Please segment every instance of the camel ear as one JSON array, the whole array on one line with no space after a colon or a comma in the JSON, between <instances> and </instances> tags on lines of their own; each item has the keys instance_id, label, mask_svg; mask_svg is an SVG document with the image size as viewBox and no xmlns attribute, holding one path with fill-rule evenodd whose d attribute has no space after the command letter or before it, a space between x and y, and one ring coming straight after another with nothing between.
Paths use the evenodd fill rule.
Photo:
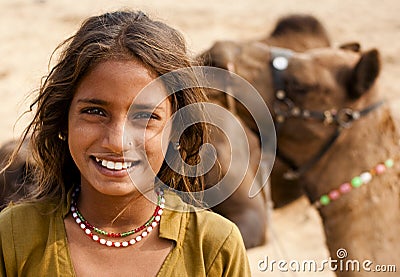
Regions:
<instances>
[{"instance_id":1,"label":"camel ear","mask_svg":"<svg viewBox=\"0 0 400 277\"><path fill-rule=\"evenodd\" d=\"M354 52L360 52L361 48L361 45L357 42L348 42L350 43L345 43L339 46L340 49L353 51Z\"/></svg>"},{"instance_id":2,"label":"camel ear","mask_svg":"<svg viewBox=\"0 0 400 277\"><path fill-rule=\"evenodd\" d=\"M361 57L356 65L353 70L349 82L349 93L350 97L355 98L360 97L371 88L378 76L380 71L380 64L379 53L377 49L373 49L362 54Z\"/></svg>"}]
</instances>

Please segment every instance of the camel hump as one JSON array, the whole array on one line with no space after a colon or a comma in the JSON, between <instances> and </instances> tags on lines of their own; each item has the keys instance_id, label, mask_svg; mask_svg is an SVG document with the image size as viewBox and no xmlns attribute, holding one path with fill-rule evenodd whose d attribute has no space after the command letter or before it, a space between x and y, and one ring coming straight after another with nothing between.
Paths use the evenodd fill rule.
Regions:
<instances>
[{"instance_id":1,"label":"camel hump","mask_svg":"<svg viewBox=\"0 0 400 277\"><path fill-rule=\"evenodd\" d=\"M286 16L279 19L273 30L268 37L261 40L263 42L274 46L292 49L298 52L303 52L309 49L315 48L328 47L331 45L328 33L322 23L318 19L311 15L303 14L293 14Z\"/></svg>"},{"instance_id":2,"label":"camel hump","mask_svg":"<svg viewBox=\"0 0 400 277\"><path fill-rule=\"evenodd\" d=\"M329 42L327 31L318 19L311 15L303 14L293 14L280 18L277 23L274 30L271 33L270 37L276 37L288 34L289 33L297 33L317 35L324 37L326 37L327 41Z\"/></svg>"}]
</instances>

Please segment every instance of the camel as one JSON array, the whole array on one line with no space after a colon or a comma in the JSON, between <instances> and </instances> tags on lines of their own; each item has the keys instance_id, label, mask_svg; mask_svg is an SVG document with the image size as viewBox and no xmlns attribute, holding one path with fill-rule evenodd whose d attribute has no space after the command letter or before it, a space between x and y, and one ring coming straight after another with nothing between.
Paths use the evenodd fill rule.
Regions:
<instances>
[{"instance_id":1,"label":"camel","mask_svg":"<svg viewBox=\"0 0 400 277\"><path fill-rule=\"evenodd\" d=\"M281 47L301 52L313 48L327 47L331 45L329 36L325 28L315 17L304 14L292 14L279 19L275 27L268 36L259 40L246 42L224 41L218 41L198 57L203 65L219 67L234 72L248 81L259 91L261 91L265 101L271 110L273 98L271 73L268 67L269 61L265 59L265 50L269 50L269 46ZM270 180L272 205L276 208L282 207L301 196L304 192L299 180L287 179L282 176L290 169L277 157L273 166ZM209 91L209 97L212 101L216 101L236 112L239 116L254 133L259 135L257 127L251 115L243 105L237 101L233 104L229 102L229 97L225 97L223 93L216 91ZM357 44L353 43L346 47L356 47Z\"/></svg>"},{"instance_id":2,"label":"camel","mask_svg":"<svg viewBox=\"0 0 400 277\"><path fill-rule=\"evenodd\" d=\"M356 260L360 263L370 260L373 264L390 265L396 264L400 251L394 246L399 243L398 232L400 199L398 149L400 137L393 114L387 105L382 101L377 82L380 66L379 54L378 50L361 51L358 44L347 44L340 48L329 48L312 49L302 53L280 51L287 63L274 76L271 66L275 49L256 42L237 43L229 41L228 54L219 60L221 66L227 64L256 87L268 105L275 108L274 117L277 123L278 147L285 163L297 174L297 181L304 189L308 198L318 209L323 222L327 243L332 259L336 259L350 266ZM361 272L349 271L337 271L338 276L365 276L366 271L361 268ZM238 115L251 127L251 119L237 107Z\"/></svg>"},{"instance_id":3,"label":"camel","mask_svg":"<svg viewBox=\"0 0 400 277\"><path fill-rule=\"evenodd\" d=\"M395 264L398 260L400 252L396 246L400 243L398 235L400 223L400 195L398 153L400 137L392 112L379 91L377 80L380 69L379 52L375 49L363 52L357 52L340 49L328 48L308 51L304 54L294 54L290 57L287 68L280 73L284 87L276 94L277 102L283 103L277 107L277 116L282 115L279 131L278 146L289 160L300 169L316 156L320 158L302 171L300 178L303 182L307 196L317 207L322 218L328 247L332 258L338 258L337 252L341 247L347 251L349 259L361 261L370 260L375 264ZM366 272L339 272L337 276L365 276Z\"/></svg>"}]
</instances>

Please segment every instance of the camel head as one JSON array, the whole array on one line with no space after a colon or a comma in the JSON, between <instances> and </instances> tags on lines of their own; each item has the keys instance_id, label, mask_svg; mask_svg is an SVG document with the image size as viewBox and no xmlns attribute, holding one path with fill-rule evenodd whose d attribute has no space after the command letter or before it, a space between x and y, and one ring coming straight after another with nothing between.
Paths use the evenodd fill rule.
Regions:
<instances>
[{"instance_id":1,"label":"camel head","mask_svg":"<svg viewBox=\"0 0 400 277\"><path fill-rule=\"evenodd\" d=\"M245 42L229 41L217 41L212 46L197 57L201 65L212 66L228 70L237 74L245 79L259 91L265 102L269 105L273 101L272 82L269 65L270 57L270 46L281 47L298 51L305 51L308 49L324 47L330 46L330 40L327 32L323 25L318 19L311 15L303 14L291 14L280 18L270 33L265 37L259 40ZM254 132L258 132L257 128L251 116L243 106L237 102L236 107L239 115ZM207 92L212 101L218 102L224 106L230 107L225 94L214 90L208 90ZM221 82L228 84L230 80L221 80Z\"/></svg>"},{"instance_id":2,"label":"camel head","mask_svg":"<svg viewBox=\"0 0 400 277\"><path fill-rule=\"evenodd\" d=\"M288 57L276 57L283 59L284 68L276 69L272 66L275 87L274 112L277 127L279 155L294 168L307 165L315 157L319 155L318 159L324 155L324 148L330 148L329 143L333 144L340 131L351 127L353 123L376 108L381 105L375 84L380 71L379 52L375 49L363 52L349 50L345 48L322 48L300 53L294 53Z\"/></svg>"}]
</instances>

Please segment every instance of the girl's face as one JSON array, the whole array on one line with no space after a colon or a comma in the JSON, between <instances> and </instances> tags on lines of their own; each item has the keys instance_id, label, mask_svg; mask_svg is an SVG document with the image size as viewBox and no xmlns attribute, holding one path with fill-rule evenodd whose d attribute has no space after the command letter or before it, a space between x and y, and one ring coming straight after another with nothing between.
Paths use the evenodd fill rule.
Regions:
<instances>
[{"instance_id":1,"label":"girl's face","mask_svg":"<svg viewBox=\"0 0 400 277\"><path fill-rule=\"evenodd\" d=\"M139 61L105 61L94 67L83 79L78 86L72 101L68 117L68 140L70 153L81 174L81 187L90 186L102 194L120 196L129 194L137 190L136 186L152 188L155 175L161 167L168 143L162 143L162 139L171 137L167 122L171 116L171 105L164 87L160 85L150 91L146 90L137 97L142 89L155 79L156 75L148 69Z\"/></svg>"}]
</instances>

